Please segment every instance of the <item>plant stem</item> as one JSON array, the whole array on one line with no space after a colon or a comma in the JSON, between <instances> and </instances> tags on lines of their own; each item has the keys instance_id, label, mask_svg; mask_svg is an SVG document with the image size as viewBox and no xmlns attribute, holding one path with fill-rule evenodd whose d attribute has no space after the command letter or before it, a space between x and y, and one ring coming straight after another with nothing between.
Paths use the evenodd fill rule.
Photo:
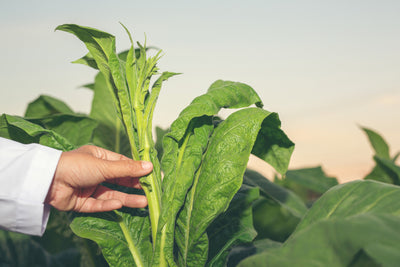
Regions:
<instances>
[{"instance_id":1,"label":"plant stem","mask_svg":"<svg viewBox=\"0 0 400 267\"><path fill-rule=\"evenodd\" d=\"M157 177L155 177L154 171L147 176L140 179L140 182L148 200L149 211L150 215L150 220L152 231L153 248L155 247L157 234L158 224L159 217L161 208L161 194L160 189L157 185L156 181ZM149 138L147 134L147 123L144 122L143 113L143 109L139 103L135 102L134 109L136 115L136 119L139 138L139 142L140 150L142 150L142 155L141 160L147 161L151 161L150 152L151 146Z\"/></svg>"},{"instance_id":2,"label":"plant stem","mask_svg":"<svg viewBox=\"0 0 400 267\"><path fill-rule=\"evenodd\" d=\"M156 178L153 170L153 172L147 176L145 181L140 180L144 191L147 197L149 209L152 232L153 247L155 246L159 219L161 207L160 206L161 201L160 192L156 184ZM142 160L151 161L150 154L150 149L149 142L147 141L143 151L143 155ZM145 137L146 141L148 139Z\"/></svg>"}]
</instances>

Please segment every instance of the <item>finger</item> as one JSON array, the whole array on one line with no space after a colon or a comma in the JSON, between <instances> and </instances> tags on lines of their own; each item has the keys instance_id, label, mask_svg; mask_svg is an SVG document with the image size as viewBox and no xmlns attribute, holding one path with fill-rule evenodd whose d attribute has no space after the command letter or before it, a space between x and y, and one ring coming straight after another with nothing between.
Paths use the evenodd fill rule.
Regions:
<instances>
[{"instance_id":1,"label":"finger","mask_svg":"<svg viewBox=\"0 0 400 267\"><path fill-rule=\"evenodd\" d=\"M126 160L131 159L125 156L97 146L87 145L75 149L76 152L85 153L93 156L99 159L112 160Z\"/></svg>"},{"instance_id":2,"label":"finger","mask_svg":"<svg viewBox=\"0 0 400 267\"><path fill-rule=\"evenodd\" d=\"M128 194L110 189L104 186L99 186L96 190L96 191L93 195L94 198L101 200L115 199L121 202L123 206L133 208L143 208L147 206L147 199L145 196L141 195Z\"/></svg>"},{"instance_id":3,"label":"finger","mask_svg":"<svg viewBox=\"0 0 400 267\"><path fill-rule=\"evenodd\" d=\"M140 161L126 160L112 161L108 161L102 160L102 164L98 164L100 171L105 181L112 179L128 177L137 178L144 176L148 174L152 171L153 167L152 162Z\"/></svg>"},{"instance_id":4,"label":"finger","mask_svg":"<svg viewBox=\"0 0 400 267\"><path fill-rule=\"evenodd\" d=\"M84 213L104 212L119 209L123 206L121 201L114 199L107 199L103 200L99 199L90 198L86 199L82 206L77 209L76 211Z\"/></svg>"},{"instance_id":5,"label":"finger","mask_svg":"<svg viewBox=\"0 0 400 267\"><path fill-rule=\"evenodd\" d=\"M142 187L138 178L134 178L126 177L128 178L123 178L111 179L107 181L107 183L120 185L123 186L138 189L142 189Z\"/></svg>"}]
</instances>

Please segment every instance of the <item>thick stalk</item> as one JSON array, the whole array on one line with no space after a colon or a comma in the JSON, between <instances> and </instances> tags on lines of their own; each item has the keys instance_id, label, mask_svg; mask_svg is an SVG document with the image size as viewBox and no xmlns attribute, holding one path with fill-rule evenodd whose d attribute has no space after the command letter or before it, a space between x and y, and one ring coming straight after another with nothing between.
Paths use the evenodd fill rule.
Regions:
<instances>
[{"instance_id":1,"label":"thick stalk","mask_svg":"<svg viewBox=\"0 0 400 267\"><path fill-rule=\"evenodd\" d=\"M153 248L155 247L156 239L157 235L158 223L161 207L161 194L160 189L157 185L156 181L157 177L155 177L154 171L147 176L140 179L141 184L147 198L150 216L150 220L152 231ZM135 114L136 114L138 132L139 134L139 143L142 154L141 160L147 161L151 161L150 152L151 146L149 138L146 130L147 123L144 123L143 114L143 109L141 109L139 105L134 105Z\"/></svg>"}]
</instances>

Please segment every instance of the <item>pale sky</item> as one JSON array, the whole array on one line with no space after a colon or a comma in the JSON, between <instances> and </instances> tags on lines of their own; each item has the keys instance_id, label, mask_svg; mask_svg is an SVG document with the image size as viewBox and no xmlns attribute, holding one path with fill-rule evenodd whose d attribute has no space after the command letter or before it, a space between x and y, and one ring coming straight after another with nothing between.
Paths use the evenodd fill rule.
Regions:
<instances>
[{"instance_id":1,"label":"pale sky","mask_svg":"<svg viewBox=\"0 0 400 267\"><path fill-rule=\"evenodd\" d=\"M76 111L89 112L91 93L78 87L93 80L94 72L87 67L69 63L87 53L82 43L71 35L63 32L54 32L55 26L65 23L74 23L97 28L113 34L117 37L117 47L121 50L128 49L129 41L119 22L124 23L133 33L135 40L143 42L146 33L148 44L162 48L165 54L160 63L161 70L184 73L167 82L161 94L155 115L154 125L167 127L193 98L205 92L210 84L218 79L238 81L251 85L264 101L265 109L279 113L283 128L296 145L290 168L321 165L327 173L342 180L360 178L372 168L372 151L365 136L357 125L371 127L384 135L391 148L392 155L400 149L400 1L200 1L93 1L8 1L0 0L0 50L2 54L0 64L0 113L22 115L28 102L44 93L64 100Z\"/></svg>"}]
</instances>

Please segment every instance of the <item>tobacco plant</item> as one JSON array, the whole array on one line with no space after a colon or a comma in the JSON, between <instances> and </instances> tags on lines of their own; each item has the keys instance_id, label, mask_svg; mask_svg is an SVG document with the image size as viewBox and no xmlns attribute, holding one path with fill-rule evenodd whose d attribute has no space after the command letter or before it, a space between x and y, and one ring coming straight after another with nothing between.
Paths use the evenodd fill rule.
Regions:
<instances>
[{"instance_id":1,"label":"tobacco plant","mask_svg":"<svg viewBox=\"0 0 400 267\"><path fill-rule=\"evenodd\" d=\"M58 30L70 32L83 41L90 52L76 62L99 70L94 83L85 85L94 92L90 116L74 113L64 102L48 96L41 96L29 104L24 117L3 114L0 118L0 136L26 143L38 143L65 151L90 143L127 155L136 160L151 160L154 166L153 173L139 180L150 203L147 209L122 209L112 212L93 214L60 213L53 210L44 238L39 239L0 231L0 265L30 266L34 264L42 266L121 266L324 266L397 266L399 261L400 233L398 229L400 222L400 167L395 163L399 155L391 156L388 145L381 136L372 130L363 128L375 152L374 159L377 164L365 180L337 185L337 179L328 176L318 167L286 171L294 145L281 130L278 115L262 109L262 103L256 92L247 84L218 80L211 85L206 93L194 99L181 113L164 135L162 144L153 141L152 120L157 99L163 83L177 73L159 72L157 64L162 52L153 50L153 56L148 56L146 44L134 43L127 29L132 45L128 51L116 54L115 36L95 29L69 24L58 26ZM274 167L279 174L272 183L259 174L245 169L250 154L254 154ZM221 108L239 109L223 120L217 116ZM132 189L104 184L129 193L144 193ZM97 243L106 261L96 255L96 246L90 239ZM79 238L71 233L66 223L72 219L70 227ZM160 150L163 156L159 162Z\"/></svg>"},{"instance_id":2,"label":"tobacco plant","mask_svg":"<svg viewBox=\"0 0 400 267\"><path fill-rule=\"evenodd\" d=\"M125 58L116 54L115 37L107 33L95 29L68 24L60 26L56 29L71 33L83 41L89 51L87 55L78 61L98 69L107 85L108 95L112 100L117 117L114 125L121 125L124 130L121 135L118 131L115 141L119 143L119 136L129 139L129 146L132 159L152 161L154 169L151 174L139 180L150 204L146 210L123 210L89 216L77 216L71 225L72 230L79 236L91 239L98 243L104 256L111 266L128 266L134 263L138 266L201 266L206 264L208 257L208 244L207 227L222 213L227 209L231 200L241 186L250 152L270 163L281 173L285 172L294 146L280 128L280 122L277 114L262 109L262 103L258 95L250 86L240 83L220 80L213 83L205 94L195 98L191 104L184 109L173 123L163 140L164 154L160 165L152 134L152 120L157 99L163 82L178 73L165 72L159 73L157 62L161 56L161 50L153 56L146 56L146 44L142 45L138 42L135 46L129 31L125 28L131 41L131 47ZM240 109L222 122L216 116L221 108L233 108ZM162 169L165 178L160 178ZM251 105L257 106L244 109ZM228 250L229 246L221 249Z\"/></svg>"}]
</instances>

